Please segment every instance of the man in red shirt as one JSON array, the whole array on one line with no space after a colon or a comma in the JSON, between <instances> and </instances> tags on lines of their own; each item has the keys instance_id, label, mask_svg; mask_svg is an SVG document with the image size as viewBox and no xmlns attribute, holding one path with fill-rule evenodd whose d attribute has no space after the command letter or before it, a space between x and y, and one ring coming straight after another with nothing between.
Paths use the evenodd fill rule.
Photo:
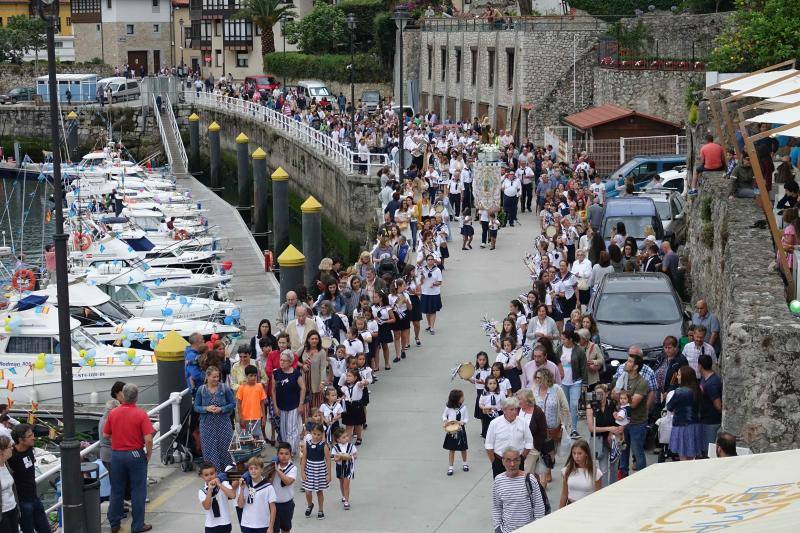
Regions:
<instances>
[{"instance_id":1,"label":"man in red shirt","mask_svg":"<svg viewBox=\"0 0 800 533\"><path fill-rule=\"evenodd\" d=\"M706 171L721 171L725 169L725 155L724 150L721 145L714 143L713 135L709 133L705 137L706 143L700 148L699 159L700 163L693 172L691 188L688 194L696 196L698 179L701 174Z\"/></svg>"},{"instance_id":2,"label":"man in red shirt","mask_svg":"<svg viewBox=\"0 0 800 533\"><path fill-rule=\"evenodd\" d=\"M154 428L146 412L136 406L138 395L138 388L135 384L129 383L122 388L123 404L110 412L103 430L103 435L111 440L112 454L110 474L111 488L110 506L108 512L108 518L113 533L118 533L123 515L123 499L126 485L130 483L131 493L132 533L146 532L152 530L152 525L144 523L147 483L147 465L152 453Z\"/></svg>"}]
</instances>

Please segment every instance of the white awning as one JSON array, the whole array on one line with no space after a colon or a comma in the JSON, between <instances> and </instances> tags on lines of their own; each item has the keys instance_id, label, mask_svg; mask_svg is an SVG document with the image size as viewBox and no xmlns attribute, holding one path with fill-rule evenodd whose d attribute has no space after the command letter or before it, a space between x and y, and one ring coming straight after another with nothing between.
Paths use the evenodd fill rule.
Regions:
<instances>
[{"instance_id":1,"label":"white awning","mask_svg":"<svg viewBox=\"0 0 800 533\"><path fill-rule=\"evenodd\" d=\"M759 123L778 124L782 125L789 124L800 121L800 105L793 107L769 112L746 119L746 122L751 123Z\"/></svg>"},{"instance_id":2,"label":"white awning","mask_svg":"<svg viewBox=\"0 0 800 533\"><path fill-rule=\"evenodd\" d=\"M796 92L798 93L786 94L779 96L773 97L768 99L769 102L789 104L792 103L796 103L800 102L800 92Z\"/></svg>"},{"instance_id":3,"label":"white awning","mask_svg":"<svg viewBox=\"0 0 800 533\"><path fill-rule=\"evenodd\" d=\"M797 518L800 514L800 450L786 451L719 459L662 463L653 465L518 530L519 533L547 532L646 531L668 533L729 530L733 532L794 532L798 530ZM558 501L550 501L554 508L558 506Z\"/></svg>"},{"instance_id":4,"label":"white awning","mask_svg":"<svg viewBox=\"0 0 800 533\"><path fill-rule=\"evenodd\" d=\"M780 136L795 137L800 138L800 126L796 126L798 127L791 128L782 132L772 135L775 136Z\"/></svg>"},{"instance_id":5,"label":"white awning","mask_svg":"<svg viewBox=\"0 0 800 533\"><path fill-rule=\"evenodd\" d=\"M778 79L791 73L799 71L793 69L779 70L754 74L751 74L741 79L723 83L719 88L735 92L746 91ZM777 95L786 93L788 90L775 94Z\"/></svg>"},{"instance_id":6,"label":"white awning","mask_svg":"<svg viewBox=\"0 0 800 533\"><path fill-rule=\"evenodd\" d=\"M780 96L793 91L800 90L800 75L781 81L769 86L747 94L748 97L769 98Z\"/></svg>"}]
</instances>

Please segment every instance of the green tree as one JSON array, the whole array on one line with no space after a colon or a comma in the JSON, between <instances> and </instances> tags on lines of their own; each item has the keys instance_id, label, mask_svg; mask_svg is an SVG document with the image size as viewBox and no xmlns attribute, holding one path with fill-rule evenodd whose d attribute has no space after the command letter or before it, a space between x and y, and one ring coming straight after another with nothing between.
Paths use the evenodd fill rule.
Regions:
<instances>
[{"instance_id":1,"label":"green tree","mask_svg":"<svg viewBox=\"0 0 800 533\"><path fill-rule=\"evenodd\" d=\"M800 50L800 2L796 0L736 0L737 10L730 18L724 31L717 39L709 63L710 67L717 70L731 72L755 70L790 59L796 59Z\"/></svg>"},{"instance_id":2,"label":"green tree","mask_svg":"<svg viewBox=\"0 0 800 533\"><path fill-rule=\"evenodd\" d=\"M0 29L0 55L2 59L17 63L21 62L23 56L28 52L34 50L40 50L46 47L45 30L45 24L43 20L39 18L33 18L25 16L16 16L10 18L6 27Z\"/></svg>"},{"instance_id":3,"label":"green tree","mask_svg":"<svg viewBox=\"0 0 800 533\"><path fill-rule=\"evenodd\" d=\"M254 27L258 27L261 31L261 47L262 55L275 52L275 37L273 31L274 24L277 24L282 16L291 17L297 16L292 3L283 4L280 0L245 0L243 8L230 18L243 19L249 19L252 23Z\"/></svg>"},{"instance_id":4,"label":"green tree","mask_svg":"<svg viewBox=\"0 0 800 533\"><path fill-rule=\"evenodd\" d=\"M337 7L320 0L315 3L313 10L301 20L293 22L287 26L287 39L289 43L296 44L301 51L308 54L325 54L340 50L349 42L349 31L347 27L345 13Z\"/></svg>"}]
</instances>

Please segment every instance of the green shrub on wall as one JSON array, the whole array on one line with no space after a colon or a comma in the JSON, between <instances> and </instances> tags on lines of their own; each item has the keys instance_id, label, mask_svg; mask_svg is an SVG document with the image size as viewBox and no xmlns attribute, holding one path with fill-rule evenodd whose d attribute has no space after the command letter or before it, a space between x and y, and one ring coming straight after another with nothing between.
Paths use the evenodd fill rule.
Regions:
<instances>
[{"instance_id":1,"label":"green shrub on wall","mask_svg":"<svg viewBox=\"0 0 800 533\"><path fill-rule=\"evenodd\" d=\"M374 35L374 49L384 66L391 67L393 61L396 45L396 41L395 37L396 27L395 22L390 13L383 12L375 17L373 27Z\"/></svg>"},{"instance_id":2,"label":"green shrub on wall","mask_svg":"<svg viewBox=\"0 0 800 533\"><path fill-rule=\"evenodd\" d=\"M383 0L344 0L337 3L335 7L343 12L346 18L348 13L353 13L356 22L356 26L354 34L354 42L356 50L365 51L370 50L375 36L374 31L374 20L379 13L385 12L385 8Z\"/></svg>"},{"instance_id":3,"label":"green shrub on wall","mask_svg":"<svg viewBox=\"0 0 800 533\"><path fill-rule=\"evenodd\" d=\"M351 59L350 54L335 54L313 55L298 53L287 53L277 52L265 55L264 60L265 70L274 76L298 79L319 79L344 83L350 83L350 74L347 68ZM387 81L391 78L389 72L372 54L355 54L354 82L359 83L374 83Z\"/></svg>"}]
</instances>

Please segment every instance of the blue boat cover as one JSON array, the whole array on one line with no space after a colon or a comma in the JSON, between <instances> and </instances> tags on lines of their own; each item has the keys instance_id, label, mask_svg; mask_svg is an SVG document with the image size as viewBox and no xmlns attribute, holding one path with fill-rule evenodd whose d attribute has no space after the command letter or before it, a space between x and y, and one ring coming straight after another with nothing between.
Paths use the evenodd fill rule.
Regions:
<instances>
[{"instance_id":1,"label":"blue boat cover","mask_svg":"<svg viewBox=\"0 0 800 533\"><path fill-rule=\"evenodd\" d=\"M141 252L147 252L153 249L155 245L145 237L135 239L124 239L134 251Z\"/></svg>"},{"instance_id":2,"label":"blue boat cover","mask_svg":"<svg viewBox=\"0 0 800 533\"><path fill-rule=\"evenodd\" d=\"M19 311L23 311L34 308L45 303L49 296L39 295L29 295L19 300L15 308L15 309Z\"/></svg>"}]
</instances>

